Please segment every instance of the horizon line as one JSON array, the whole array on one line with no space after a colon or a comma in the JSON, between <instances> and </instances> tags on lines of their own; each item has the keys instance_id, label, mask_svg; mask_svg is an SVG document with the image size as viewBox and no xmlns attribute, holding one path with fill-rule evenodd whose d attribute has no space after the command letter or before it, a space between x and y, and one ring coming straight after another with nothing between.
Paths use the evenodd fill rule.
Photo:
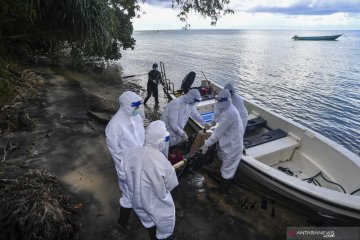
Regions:
<instances>
[{"instance_id":1,"label":"horizon line","mask_svg":"<svg viewBox=\"0 0 360 240\"><path fill-rule=\"evenodd\" d=\"M209 28L197 28L191 29L192 28L188 29L145 29L133 30L134 32L137 31L182 31L201 30L211 30L215 31L220 30L238 30L257 31L360 31L360 29L258 29L248 28L250 29L242 28L244 29L230 28L217 29Z\"/></svg>"}]
</instances>

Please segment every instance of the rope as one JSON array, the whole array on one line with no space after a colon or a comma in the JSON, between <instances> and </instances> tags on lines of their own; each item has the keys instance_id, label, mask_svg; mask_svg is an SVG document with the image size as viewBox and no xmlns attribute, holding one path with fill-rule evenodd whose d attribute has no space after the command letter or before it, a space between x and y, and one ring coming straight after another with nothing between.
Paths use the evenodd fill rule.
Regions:
<instances>
[{"instance_id":1,"label":"rope","mask_svg":"<svg viewBox=\"0 0 360 240\"><path fill-rule=\"evenodd\" d=\"M352 195L359 191L360 191L360 188L350 193L350 195Z\"/></svg>"},{"instance_id":2,"label":"rope","mask_svg":"<svg viewBox=\"0 0 360 240\"><path fill-rule=\"evenodd\" d=\"M313 183L314 181L314 185L319 184L320 188L321 186L317 179L315 179L316 177L320 175L325 181L338 186L339 187L340 187L343 192L346 193L345 189L339 184L331 181L325 178L326 177L322 174L321 170L320 172L315 175L315 176L309 178L301 179L304 181L308 181L308 183Z\"/></svg>"}]
</instances>

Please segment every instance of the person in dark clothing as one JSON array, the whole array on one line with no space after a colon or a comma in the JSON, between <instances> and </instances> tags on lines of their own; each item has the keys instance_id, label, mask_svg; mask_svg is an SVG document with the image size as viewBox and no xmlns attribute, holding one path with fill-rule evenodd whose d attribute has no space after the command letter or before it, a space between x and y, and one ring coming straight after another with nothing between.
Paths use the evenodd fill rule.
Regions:
<instances>
[{"instance_id":1,"label":"person in dark clothing","mask_svg":"<svg viewBox=\"0 0 360 240\"><path fill-rule=\"evenodd\" d=\"M161 82L161 75L159 71L157 70L158 64L156 63L153 64L153 68L148 74L147 91L147 95L144 101L144 104L145 106L152 94L155 99L155 105L157 105L159 104L158 97L158 85L160 80Z\"/></svg>"}]
</instances>

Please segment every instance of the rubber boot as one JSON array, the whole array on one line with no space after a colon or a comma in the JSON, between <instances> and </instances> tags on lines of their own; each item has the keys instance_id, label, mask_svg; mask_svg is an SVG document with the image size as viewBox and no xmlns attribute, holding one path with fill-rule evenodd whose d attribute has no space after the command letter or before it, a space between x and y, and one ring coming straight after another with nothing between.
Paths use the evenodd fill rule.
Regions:
<instances>
[{"instance_id":1,"label":"rubber boot","mask_svg":"<svg viewBox=\"0 0 360 240\"><path fill-rule=\"evenodd\" d=\"M156 226L152 226L154 227L148 228L148 232L149 234L150 240L157 240L156 235Z\"/></svg>"},{"instance_id":2,"label":"rubber boot","mask_svg":"<svg viewBox=\"0 0 360 240\"><path fill-rule=\"evenodd\" d=\"M221 181L219 191L219 193L224 194L228 194L231 186L232 180L233 179L226 179L222 178Z\"/></svg>"},{"instance_id":3,"label":"rubber boot","mask_svg":"<svg viewBox=\"0 0 360 240\"><path fill-rule=\"evenodd\" d=\"M165 239L157 239L156 236L156 226L152 226L154 227L148 228L147 227L150 239L151 240L176 240L176 238L174 234L173 234L167 238Z\"/></svg>"},{"instance_id":4,"label":"rubber boot","mask_svg":"<svg viewBox=\"0 0 360 240\"><path fill-rule=\"evenodd\" d=\"M120 231L124 232L125 233L130 235L134 234L131 229L127 226L128 224L128 223L132 209L133 208L127 208L121 207L120 210L118 222L119 227Z\"/></svg>"},{"instance_id":5,"label":"rubber boot","mask_svg":"<svg viewBox=\"0 0 360 240\"><path fill-rule=\"evenodd\" d=\"M160 239L163 240L176 240L177 239L174 233L172 235L165 239Z\"/></svg>"}]
</instances>

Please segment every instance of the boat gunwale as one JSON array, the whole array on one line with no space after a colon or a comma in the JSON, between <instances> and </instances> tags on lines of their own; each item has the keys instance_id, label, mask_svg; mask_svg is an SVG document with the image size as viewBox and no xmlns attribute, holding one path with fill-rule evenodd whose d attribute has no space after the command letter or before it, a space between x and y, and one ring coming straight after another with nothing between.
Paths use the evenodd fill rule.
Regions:
<instances>
[{"instance_id":1,"label":"boat gunwale","mask_svg":"<svg viewBox=\"0 0 360 240\"><path fill-rule=\"evenodd\" d=\"M335 199L340 200L343 204L337 204L346 208L350 208L356 210L360 212L360 205L355 203L359 203L360 196L355 195L351 195L347 193L337 191L323 187L312 185L306 182L302 179L287 175L287 174L277 170L267 165L256 159L251 156L243 156L242 160L253 167L257 169L257 171L267 175L272 179L276 179L277 181L282 182L288 186L290 186L293 188L297 188L299 192L305 193L312 196L316 197L325 201L330 202L331 199ZM250 159L255 162L251 163ZM266 174L262 169L266 170ZM352 206L346 206L350 204ZM254 165L261 165L257 166Z\"/></svg>"},{"instance_id":2,"label":"boat gunwale","mask_svg":"<svg viewBox=\"0 0 360 240\"><path fill-rule=\"evenodd\" d=\"M360 219L360 208L354 208L340 204L335 203L334 201L330 201L326 199L321 198L316 195L306 192L305 192L298 188L288 184L284 181L274 178L270 175L260 170L260 169L249 163L246 160L242 159L244 164L245 164L253 170L266 177L267 179L263 178L269 185L273 186L275 185L269 181L273 181L285 187L286 188L296 192L309 198L325 204L334 207L338 209L347 211L347 212L359 214L356 216L351 215L344 213L336 212L334 213L339 214L349 217L353 218ZM285 191L290 194L294 197L290 197L287 195L282 194L284 193L278 193L288 198L293 199L301 204L305 204L301 202L303 201L299 201L300 198L289 192L285 190L282 191ZM306 201L311 205L316 207L320 207L320 206L309 201ZM238 169L244 173L244 169L240 168ZM324 209L330 212L334 212L328 209ZM360 196L356 196L348 195L349 196L355 197L359 197ZM339 193L345 195L344 193L338 192ZM325 189L331 191L333 190L327 189ZM315 186L313 187L319 187L317 186L313 185ZM303 200L304 201L305 200L301 198L301 200Z\"/></svg>"},{"instance_id":3,"label":"boat gunwale","mask_svg":"<svg viewBox=\"0 0 360 240\"><path fill-rule=\"evenodd\" d=\"M252 105L259 109L284 121L287 122L297 128L301 131L307 132L312 134L314 138L328 146L332 147L332 149L342 155L347 159L354 163L355 164L360 168L360 157L353 152L346 148L340 144L311 129L291 119L286 118L283 116L279 114L274 112L270 109L266 107L261 106L254 102L244 99L244 100L247 104Z\"/></svg>"},{"instance_id":4,"label":"boat gunwale","mask_svg":"<svg viewBox=\"0 0 360 240\"><path fill-rule=\"evenodd\" d=\"M354 198L360 198L359 196L341 192L327 188L313 185L307 185L302 188L297 188L295 184L291 186L284 181L287 179L301 181L300 184L305 184L300 179L288 176L284 172L283 175L278 174L282 172L274 172L277 170L250 156L246 156L248 159L249 157L257 164L252 164L246 161L243 155L242 161L243 160L254 169L255 169L259 172L266 175L270 179L275 180L284 186L288 186L289 188L297 190L298 193L307 195L313 199L320 201L329 205L350 211L357 211L360 215L360 204L356 205L359 200ZM341 155L347 160L354 164L360 169L360 157L355 154L341 145L330 139L313 130L298 123L291 119L288 119L281 115L277 113L250 100L243 98L246 104L265 112L270 115L273 115L274 117L286 122L290 125L296 128L300 131L308 132L313 135L313 138L322 143ZM324 195L317 194L315 190L310 189L315 187L322 192L327 192L331 194L339 195L340 199L343 204L338 204L332 201L328 198L320 198ZM255 165L260 164L264 167L268 168L273 170L271 174L269 175L261 171L260 165L258 169ZM210 82L219 89L223 89L223 87L216 83L211 81ZM201 128L201 125L196 121L190 117L191 120ZM342 201L345 195L351 201ZM169 94L172 100L177 97L173 94ZM282 176L286 178L284 179L278 179L278 176ZM237 171L242 171L239 167ZM338 201L340 200L336 199Z\"/></svg>"}]
</instances>

